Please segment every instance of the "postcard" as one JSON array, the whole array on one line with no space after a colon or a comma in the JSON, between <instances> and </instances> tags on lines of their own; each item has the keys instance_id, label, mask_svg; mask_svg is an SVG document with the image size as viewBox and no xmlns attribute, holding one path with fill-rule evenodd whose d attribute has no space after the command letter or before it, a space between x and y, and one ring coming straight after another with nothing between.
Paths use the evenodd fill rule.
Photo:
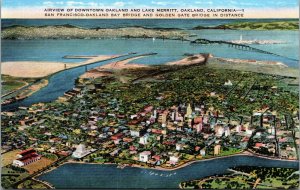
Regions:
<instances>
[{"instance_id":1,"label":"postcard","mask_svg":"<svg viewBox=\"0 0 300 190\"><path fill-rule=\"evenodd\" d=\"M1 186L5 189L299 189L299 147L300 143L299 112L299 2L295 0L222 0L180 0L176 1L162 0L72 0L2 0L1 41Z\"/></svg>"}]
</instances>

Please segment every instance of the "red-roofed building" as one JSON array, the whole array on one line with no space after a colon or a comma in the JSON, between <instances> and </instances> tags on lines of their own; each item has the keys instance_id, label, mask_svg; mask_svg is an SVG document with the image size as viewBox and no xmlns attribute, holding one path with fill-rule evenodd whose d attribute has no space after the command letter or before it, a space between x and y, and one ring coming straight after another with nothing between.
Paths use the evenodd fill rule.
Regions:
<instances>
[{"instance_id":1,"label":"red-roofed building","mask_svg":"<svg viewBox=\"0 0 300 190\"><path fill-rule=\"evenodd\" d=\"M123 133L118 133L118 134L111 136L112 141L113 140L117 140L122 138L123 137Z\"/></svg>"},{"instance_id":2,"label":"red-roofed building","mask_svg":"<svg viewBox=\"0 0 300 190\"><path fill-rule=\"evenodd\" d=\"M31 148L32 149L23 150L25 151L20 152L17 159L13 161L13 165L16 166L21 167L27 165L36 161L40 159L41 159L41 155L38 154L35 150Z\"/></svg>"},{"instance_id":3,"label":"red-roofed building","mask_svg":"<svg viewBox=\"0 0 300 190\"><path fill-rule=\"evenodd\" d=\"M29 148L29 149L21 151L18 155L19 159L20 158L28 154L36 152L33 148Z\"/></svg>"},{"instance_id":4,"label":"red-roofed building","mask_svg":"<svg viewBox=\"0 0 300 190\"><path fill-rule=\"evenodd\" d=\"M256 142L255 147L258 148L264 147L264 144L262 143L257 143Z\"/></svg>"},{"instance_id":5,"label":"red-roofed building","mask_svg":"<svg viewBox=\"0 0 300 190\"><path fill-rule=\"evenodd\" d=\"M162 158L158 155L155 155L151 157L156 160L157 161L158 161Z\"/></svg>"},{"instance_id":6,"label":"red-roofed building","mask_svg":"<svg viewBox=\"0 0 300 190\"><path fill-rule=\"evenodd\" d=\"M130 125L135 125L141 122L141 120L133 120L128 123Z\"/></svg>"},{"instance_id":7,"label":"red-roofed building","mask_svg":"<svg viewBox=\"0 0 300 190\"><path fill-rule=\"evenodd\" d=\"M153 106L148 106L144 108L144 112L145 111L148 113L152 111L153 110Z\"/></svg>"},{"instance_id":8,"label":"red-roofed building","mask_svg":"<svg viewBox=\"0 0 300 190\"><path fill-rule=\"evenodd\" d=\"M162 130L156 129L152 129L152 133L157 134L162 134Z\"/></svg>"},{"instance_id":9,"label":"red-roofed building","mask_svg":"<svg viewBox=\"0 0 300 190\"><path fill-rule=\"evenodd\" d=\"M134 151L138 149L134 146L130 146L129 149L130 151Z\"/></svg>"},{"instance_id":10,"label":"red-roofed building","mask_svg":"<svg viewBox=\"0 0 300 190\"><path fill-rule=\"evenodd\" d=\"M194 118L194 123L197 124L201 123L201 125L203 121L202 117L198 117Z\"/></svg>"},{"instance_id":11,"label":"red-roofed building","mask_svg":"<svg viewBox=\"0 0 300 190\"><path fill-rule=\"evenodd\" d=\"M121 119L125 118L125 115L121 114L117 114L117 118L121 118Z\"/></svg>"},{"instance_id":12,"label":"red-roofed building","mask_svg":"<svg viewBox=\"0 0 300 190\"><path fill-rule=\"evenodd\" d=\"M59 155L64 156L68 156L72 153L68 151L61 151L57 153Z\"/></svg>"},{"instance_id":13,"label":"red-roofed building","mask_svg":"<svg viewBox=\"0 0 300 190\"><path fill-rule=\"evenodd\" d=\"M168 145L175 145L176 143L176 141L174 140L169 140L171 141L167 141L163 142L163 144Z\"/></svg>"},{"instance_id":14,"label":"red-roofed building","mask_svg":"<svg viewBox=\"0 0 300 190\"><path fill-rule=\"evenodd\" d=\"M133 139L131 138L126 137L124 138L123 139L124 142L128 142L128 143L133 141Z\"/></svg>"}]
</instances>

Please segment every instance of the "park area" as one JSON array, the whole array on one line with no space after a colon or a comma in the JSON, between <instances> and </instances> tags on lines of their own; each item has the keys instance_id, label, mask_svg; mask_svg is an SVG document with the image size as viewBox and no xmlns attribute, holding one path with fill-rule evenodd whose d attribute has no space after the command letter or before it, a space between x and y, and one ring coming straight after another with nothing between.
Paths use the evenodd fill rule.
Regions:
<instances>
[{"instance_id":1,"label":"park area","mask_svg":"<svg viewBox=\"0 0 300 190\"><path fill-rule=\"evenodd\" d=\"M284 168L270 168L258 167L243 166L230 169L228 170L233 173L219 176L212 176L198 180L194 180L180 183L180 187L184 189L188 189L192 188L201 189L253 189L296 189L299 185L299 173L296 169Z\"/></svg>"},{"instance_id":2,"label":"park area","mask_svg":"<svg viewBox=\"0 0 300 190\"><path fill-rule=\"evenodd\" d=\"M14 150L12 151L7 152L3 154L2 155L2 167L5 166L10 165L8 164L12 164L13 160L15 160L17 158L17 154L19 154L20 150Z\"/></svg>"}]
</instances>

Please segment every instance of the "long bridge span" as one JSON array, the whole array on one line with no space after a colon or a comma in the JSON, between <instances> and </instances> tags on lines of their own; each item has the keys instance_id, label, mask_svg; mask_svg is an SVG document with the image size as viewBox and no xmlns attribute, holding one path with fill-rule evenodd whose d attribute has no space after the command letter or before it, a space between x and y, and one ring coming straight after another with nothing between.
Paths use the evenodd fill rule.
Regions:
<instances>
[{"instance_id":1,"label":"long bridge span","mask_svg":"<svg viewBox=\"0 0 300 190\"><path fill-rule=\"evenodd\" d=\"M197 39L193 41L191 41L191 44L224 44L229 46L227 47L230 47L241 50L245 51L258 52L256 53L268 54L272 55L289 59L294 61L298 61L300 60L284 56L274 53L267 51L252 47L248 45L243 44L239 44L231 42L219 40L214 41L214 40L201 39Z\"/></svg>"}]
</instances>

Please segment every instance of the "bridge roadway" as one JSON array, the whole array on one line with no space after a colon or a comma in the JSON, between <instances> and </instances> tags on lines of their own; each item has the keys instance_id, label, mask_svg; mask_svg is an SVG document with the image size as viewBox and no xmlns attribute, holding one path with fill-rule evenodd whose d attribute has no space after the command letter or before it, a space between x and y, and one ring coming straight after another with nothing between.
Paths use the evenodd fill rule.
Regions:
<instances>
[{"instance_id":1,"label":"bridge roadway","mask_svg":"<svg viewBox=\"0 0 300 190\"><path fill-rule=\"evenodd\" d=\"M291 58L274 53L267 51L252 47L248 45L243 44L239 44L231 42L219 40L216 41L204 39L197 39L193 41L190 42L193 44L215 44L213 43L221 44L225 44L229 46L227 47L232 47L240 50L256 52L266 54L274 55L280 57L286 58L295 61L299 61L299 60L292 58Z\"/></svg>"}]
</instances>

